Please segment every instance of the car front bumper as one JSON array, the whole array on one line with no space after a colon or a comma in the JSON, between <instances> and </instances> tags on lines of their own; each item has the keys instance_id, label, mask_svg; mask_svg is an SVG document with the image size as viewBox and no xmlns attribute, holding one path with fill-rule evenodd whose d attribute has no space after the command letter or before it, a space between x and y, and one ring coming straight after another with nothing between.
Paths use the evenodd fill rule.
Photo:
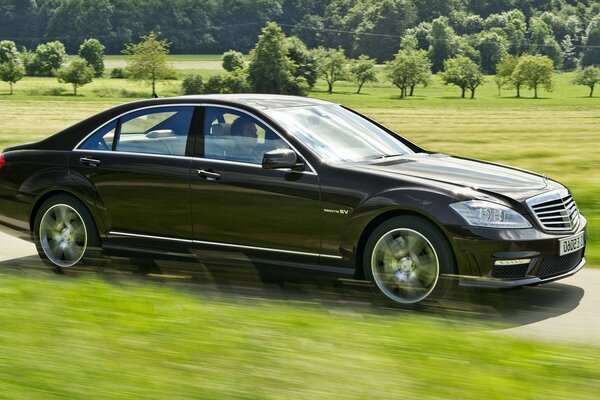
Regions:
<instances>
[{"instance_id":1,"label":"car front bumper","mask_svg":"<svg viewBox=\"0 0 600 400\"><path fill-rule=\"evenodd\" d=\"M581 215L576 229L569 233L547 233L534 228L530 229L516 230L472 229L465 227L458 228L453 231L452 238L459 268L458 281L461 286L495 287L504 288L533 285L549 282L568 277L578 272L586 263L584 247L574 252L559 256L559 240L580 234L586 234L587 226L587 220ZM504 262L515 262L515 264L497 265Z\"/></svg>"}]
</instances>

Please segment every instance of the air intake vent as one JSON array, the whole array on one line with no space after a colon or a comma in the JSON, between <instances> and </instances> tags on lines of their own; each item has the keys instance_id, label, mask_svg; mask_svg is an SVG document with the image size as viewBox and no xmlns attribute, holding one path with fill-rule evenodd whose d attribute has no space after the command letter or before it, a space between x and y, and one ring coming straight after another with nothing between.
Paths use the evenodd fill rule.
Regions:
<instances>
[{"instance_id":1,"label":"air intake vent","mask_svg":"<svg viewBox=\"0 0 600 400\"><path fill-rule=\"evenodd\" d=\"M537 220L545 230L554 231L562 231L573 230L577 224L579 217L579 212L574 199L565 188L557 191L550 192L527 200L527 203Z\"/></svg>"}]
</instances>

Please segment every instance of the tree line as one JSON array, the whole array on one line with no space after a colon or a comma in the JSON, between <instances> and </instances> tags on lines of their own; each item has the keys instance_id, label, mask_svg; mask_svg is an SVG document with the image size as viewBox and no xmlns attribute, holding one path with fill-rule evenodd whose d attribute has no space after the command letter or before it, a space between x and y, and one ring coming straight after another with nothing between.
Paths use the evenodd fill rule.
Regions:
<instances>
[{"instance_id":1,"label":"tree line","mask_svg":"<svg viewBox=\"0 0 600 400\"><path fill-rule=\"evenodd\" d=\"M201 75L188 76L182 81L183 94L252 92L306 95L320 76L327 84L328 92L332 93L336 81L349 80L357 83L357 94L366 82L377 82L376 59L361 54L357 59L348 59L342 49L319 47L311 50L297 37L287 37L279 25L272 22L267 24L250 54L247 66L241 52L234 50L225 51L222 58L225 75L212 75L206 83ZM104 74L104 44L93 38L84 41L79 47L78 56L64 67L67 56L64 45L58 41L41 44L33 52L25 49L20 54L15 43L7 40L0 41L0 79L9 83L11 95L15 84L26 74L33 76L57 76L59 81L72 84L75 96L78 88ZM147 81L151 85L152 95L156 97L156 81L163 79L176 78L177 73L167 62L170 44L166 39L160 39L157 33L152 32L137 43L127 45L123 52L129 56L127 69L114 68L109 75L114 78L128 78ZM499 56L493 68L496 72L495 79L498 88L509 86L516 89L516 97L520 97L521 86L534 90L534 97L538 98L538 88L552 90L555 63L548 55L524 53L518 56L503 53ZM432 80L436 52L432 45L428 51L419 48L417 36L406 35L402 40L400 49L392 60L385 62L384 70L386 78L400 89L400 97L412 96L417 85L427 86ZM483 67L467 55L459 53L447 53L442 60L443 68L438 72L445 84L459 86L463 99L468 89L471 98L475 98L475 91L484 81ZM595 86L600 80L600 67L588 66L578 71L572 83L589 87L591 98Z\"/></svg>"},{"instance_id":2,"label":"tree line","mask_svg":"<svg viewBox=\"0 0 600 400\"><path fill-rule=\"evenodd\" d=\"M70 54L77 52L79 44L91 37L99 39L106 47L107 54L117 54L129 43L150 32L161 32L171 42L171 53L212 54L234 49L245 53L252 49L262 27L269 21L277 22L288 36L297 36L310 48L342 48L349 57L356 58L363 54L382 62L392 59L400 48L400 39L408 35L416 37L421 50L435 49L431 56L434 73L442 69L446 53L462 54L481 63L485 73L492 73L500 52L516 55L526 52L543 54L552 59L556 68L574 69L579 59L583 66L597 64L600 56L600 24L597 17L600 12L600 3L595 0L290 0L88 0L0 0L0 37L32 49L43 43L57 40L63 43Z\"/></svg>"}]
</instances>

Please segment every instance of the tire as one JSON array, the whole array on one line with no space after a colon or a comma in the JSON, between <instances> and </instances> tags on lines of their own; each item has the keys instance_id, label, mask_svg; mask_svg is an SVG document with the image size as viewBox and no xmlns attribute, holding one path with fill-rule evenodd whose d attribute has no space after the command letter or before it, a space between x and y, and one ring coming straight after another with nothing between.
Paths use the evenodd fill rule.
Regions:
<instances>
[{"instance_id":1,"label":"tire","mask_svg":"<svg viewBox=\"0 0 600 400\"><path fill-rule=\"evenodd\" d=\"M382 223L375 229L367 240L363 257L363 266L365 277L373 283L378 294L382 298L389 304L402 307L410 307L441 299L447 291L452 281L444 275L456 273L456 262L450 245L444 234L433 224L422 218L410 215L393 217Z\"/></svg>"},{"instance_id":2,"label":"tire","mask_svg":"<svg viewBox=\"0 0 600 400\"><path fill-rule=\"evenodd\" d=\"M42 203L35 217L33 236L37 251L42 260L56 271L60 272L81 263L89 265L101 265L102 257L101 242L93 218L88 210L81 201L69 195L61 194L51 197Z\"/></svg>"}]
</instances>

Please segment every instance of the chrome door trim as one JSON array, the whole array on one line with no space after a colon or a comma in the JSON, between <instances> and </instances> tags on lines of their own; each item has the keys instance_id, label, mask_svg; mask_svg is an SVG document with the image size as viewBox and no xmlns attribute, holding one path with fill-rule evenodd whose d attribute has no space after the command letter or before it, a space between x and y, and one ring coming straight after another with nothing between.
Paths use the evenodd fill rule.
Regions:
<instances>
[{"instance_id":1,"label":"chrome door trim","mask_svg":"<svg viewBox=\"0 0 600 400\"><path fill-rule=\"evenodd\" d=\"M120 236L142 238L160 240L174 241L193 244L200 244L225 247L229 247L252 250L276 252L280 253L302 255L317 257L322 257L336 259L342 259L341 256L325 254L305 252L281 249L262 247L235 244L216 242L185 239L141 234L139 234L117 231L109 231L109 234Z\"/></svg>"}]
</instances>

